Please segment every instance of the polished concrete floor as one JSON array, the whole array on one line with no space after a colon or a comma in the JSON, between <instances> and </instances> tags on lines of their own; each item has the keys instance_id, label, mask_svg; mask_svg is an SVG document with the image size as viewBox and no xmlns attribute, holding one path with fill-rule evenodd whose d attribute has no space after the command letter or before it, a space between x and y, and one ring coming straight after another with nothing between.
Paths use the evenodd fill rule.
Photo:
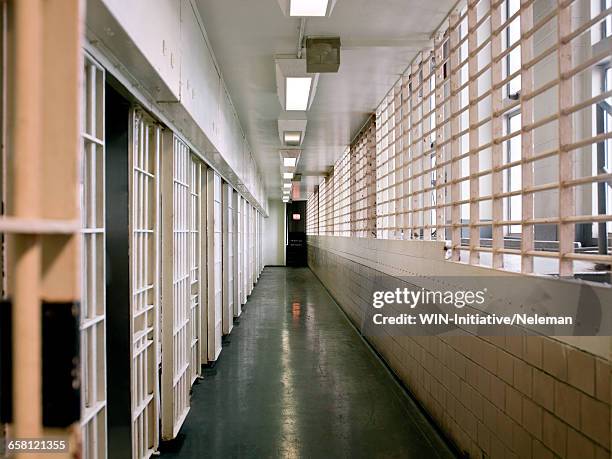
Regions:
<instances>
[{"instance_id":1,"label":"polished concrete floor","mask_svg":"<svg viewBox=\"0 0 612 459\"><path fill-rule=\"evenodd\" d=\"M215 366L193 390L192 407L181 433L185 439L177 452L163 453L162 457L199 458L203 457L304 458L449 458L453 456L386 369L360 338L319 281L308 268L286 268L268 267L264 271Z\"/></svg>"}]
</instances>

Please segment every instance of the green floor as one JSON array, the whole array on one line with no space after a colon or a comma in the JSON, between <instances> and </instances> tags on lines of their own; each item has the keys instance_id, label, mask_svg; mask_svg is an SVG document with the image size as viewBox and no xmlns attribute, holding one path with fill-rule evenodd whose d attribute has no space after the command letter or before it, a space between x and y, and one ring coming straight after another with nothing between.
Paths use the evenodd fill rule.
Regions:
<instances>
[{"instance_id":1,"label":"green floor","mask_svg":"<svg viewBox=\"0 0 612 459\"><path fill-rule=\"evenodd\" d=\"M427 422L399 388L389 373L366 346L319 281L308 268L274 268L265 269L215 366L193 390L192 407L181 433L184 440L178 452L164 453L162 457L200 458L204 457L305 458L363 457L368 458L420 458L453 457Z\"/></svg>"}]
</instances>

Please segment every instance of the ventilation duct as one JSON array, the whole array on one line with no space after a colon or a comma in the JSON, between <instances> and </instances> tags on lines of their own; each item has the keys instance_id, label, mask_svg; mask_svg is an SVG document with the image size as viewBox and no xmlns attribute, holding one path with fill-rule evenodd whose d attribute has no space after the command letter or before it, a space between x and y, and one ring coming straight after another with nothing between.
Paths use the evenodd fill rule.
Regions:
<instances>
[{"instance_id":1,"label":"ventilation duct","mask_svg":"<svg viewBox=\"0 0 612 459\"><path fill-rule=\"evenodd\" d=\"M307 64L306 71L309 73L334 73L338 72L340 64L340 37L307 37L305 42L306 50L306 58Z\"/></svg>"}]
</instances>

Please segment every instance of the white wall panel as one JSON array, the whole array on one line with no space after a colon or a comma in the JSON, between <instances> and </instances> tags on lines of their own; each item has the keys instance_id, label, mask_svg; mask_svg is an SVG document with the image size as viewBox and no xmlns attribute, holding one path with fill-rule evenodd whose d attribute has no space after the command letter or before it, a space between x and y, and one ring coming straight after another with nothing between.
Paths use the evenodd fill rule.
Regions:
<instances>
[{"instance_id":1,"label":"white wall panel","mask_svg":"<svg viewBox=\"0 0 612 459\"><path fill-rule=\"evenodd\" d=\"M203 35L197 18L193 11L189 0L181 0L182 21L180 30L181 40L181 102L190 113L196 122L209 138L213 144L218 145L220 138L218 130L218 120L222 96L222 82L211 53ZM227 161L231 153L220 148Z\"/></svg>"},{"instance_id":2,"label":"white wall panel","mask_svg":"<svg viewBox=\"0 0 612 459\"><path fill-rule=\"evenodd\" d=\"M270 199L268 203L268 207L269 217L264 219L264 230L265 236L263 239L263 265L285 265L285 204L279 199L274 200Z\"/></svg>"},{"instance_id":3,"label":"white wall panel","mask_svg":"<svg viewBox=\"0 0 612 459\"><path fill-rule=\"evenodd\" d=\"M179 62L181 50L180 42L181 18L181 4L175 0L155 0L155 7L152 8L150 0L104 0L105 4L112 14L168 87L178 101L180 90L180 71Z\"/></svg>"},{"instance_id":4,"label":"white wall panel","mask_svg":"<svg viewBox=\"0 0 612 459\"><path fill-rule=\"evenodd\" d=\"M254 199L264 210L267 204L262 178L242 130L241 124L225 86L201 20L192 0L158 0L152 8L150 0L88 0L87 17L87 48L103 61L106 68L123 84L131 90L136 98L176 132L180 132L194 150L231 182L235 189L244 184L249 199ZM166 104L171 101L178 104Z\"/></svg>"}]
</instances>

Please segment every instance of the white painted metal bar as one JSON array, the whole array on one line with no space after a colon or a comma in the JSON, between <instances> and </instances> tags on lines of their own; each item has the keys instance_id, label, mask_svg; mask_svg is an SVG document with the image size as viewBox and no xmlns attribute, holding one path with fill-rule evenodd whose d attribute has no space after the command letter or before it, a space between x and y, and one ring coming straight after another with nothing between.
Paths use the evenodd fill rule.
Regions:
<instances>
[{"instance_id":1,"label":"white painted metal bar","mask_svg":"<svg viewBox=\"0 0 612 459\"><path fill-rule=\"evenodd\" d=\"M148 458L157 450L159 435L158 341L158 321L160 292L159 227L159 165L161 142L161 127L140 109L131 110L130 150L129 161L131 170L129 190L131 199L130 220L130 274L132 294L130 304L132 350L131 354L132 446L132 458Z\"/></svg>"},{"instance_id":2,"label":"white painted metal bar","mask_svg":"<svg viewBox=\"0 0 612 459\"><path fill-rule=\"evenodd\" d=\"M232 245L234 249L234 261L232 265L233 269L234 286L233 291L233 316L236 317L240 316L241 312L241 301L240 292L241 288L240 283L240 269L241 257L239 241L240 241L240 236L239 232L240 228L240 210L239 206L240 196L237 191L232 190L233 224L232 232L233 236Z\"/></svg>"},{"instance_id":3,"label":"white painted metal bar","mask_svg":"<svg viewBox=\"0 0 612 459\"><path fill-rule=\"evenodd\" d=\"M191 217L190 213L191 195L191 154L188 146L170 131L164 131L164 152L162 160L162 299L161 330L162 334L161 379L161 440L170 440L176 437L189 411L190 406L189 393L192 381L190 365L192 336L191 319Z\"/></svg>"},{"instance_id":4,"label":"white painted metal bar","mask_svg":"<svg viewBox=\"0 0 612 459\"><path fill-rule=\"evenodd\" d=\"M202 352L202 317L203 313L202 302L205 290L203 271L203 245L205 245L203 226L205 213L202 209L205 205L202 192L204 165L195 155L191 154L190 159L189 187L190 191L189 251L190 267L189 295L190 299L190 335L191 339L190 348L190 380L194 382L201 373L200 356Z\"/></svg>"},{"instance_id":5,"label":"white painted metal bar","mask_svg":"<svg viewBox=\"0 0 612 459\"><path fill-rule=\"evenodd\" d=\"M208 283L208 361L215 361L221 352L223 293L222 220L222 187L221 178L214 170L209 169L207 173L208 225Z\"/></svg>"},{"instance_id":6,"label":"white painted metal bar","mask_svg":"<svg viewBox=\"0 0 612 459\"><path fill-rule=\"evenodd\" d=\"M199 257L200 285L199 289L200 309L199 318L200 324L199 328L200 332L199 337L199 369L200 373L202 365L208 364L209 316L208 317L209 294L212 287L209 285L209 273L212 268L209 267L209 238L210 232L209 225L208 198L209 194L208 189L208 169L206 165L200 162L200 196L199 200L200 218L199 244L200 252Z\"/></svg>"},{"instance_id":7,"label":"white painted metal bar","mask_svg":"<svg viewBox=\"0 0 612 459\"><path fill-rule=\"evenodd\" d=\"M222 238L223 242L223 299L222 322L222 333L225 335L230 333L233 328L234 306L234 234L233 236L234 226L233 191L231 186L225 182L222 183L222 216L223 234Z\"/></svg>"},{"instance_id":8,"label":"white painted metal bar","mask_svg":"<svg viewBox=\"0 0 612 459\"><path fill-rule=\"evenodd\" d=\"M248 287L249 295L251 294L255 281L255 210L252 205L248 204L248 214L249 236L249 283Z\"/></svg>"},{"instance_id":9,"label":"white painted metal bar","mask_svg":"<svg viewBox=\"0 0 612 459\"><path fill-rule=\"evenodd\" d=\"M248 285L248 262L249 258L248 249L248 202L243 198L241 198L242 210L242 224L241 222L242 230L242 241L241 241L243 257L242 270L242 304L246 303L249 292Z\"/></svg>"},{"instance_id":10,"label":"white painted metal bar","mask_svg":"<svg viewBox=\"0 0 612 459\"><path fill-rule=\"evenodd\" d=\"M238 315L240 315L242 310L242 306L245 302L244 273L244 261L245 257L244 246L244 200L242 196L238 194L237 199L237 240L238 258L237 262L238 272L237 282L238 288L238 294L237 305Z\"/></svg>"},{"instance_id":11,"label":"white painted metal bar","mask_svg":"<svg viewBox=\"0 0 612 459\"><path fill-rule=\"evenodd\" d=\"M106 243L105 230L105 106L104 102L105 70L87 54L84 59L83 130L82 182L81 189L82 217L82 262L81 279L82 283L80 324L81 344L81 427L82 431L83 457L87 459L102 459L107 457L106 315L105 275L106 267L105 247Z\"/></svg>"}]
</instances>

